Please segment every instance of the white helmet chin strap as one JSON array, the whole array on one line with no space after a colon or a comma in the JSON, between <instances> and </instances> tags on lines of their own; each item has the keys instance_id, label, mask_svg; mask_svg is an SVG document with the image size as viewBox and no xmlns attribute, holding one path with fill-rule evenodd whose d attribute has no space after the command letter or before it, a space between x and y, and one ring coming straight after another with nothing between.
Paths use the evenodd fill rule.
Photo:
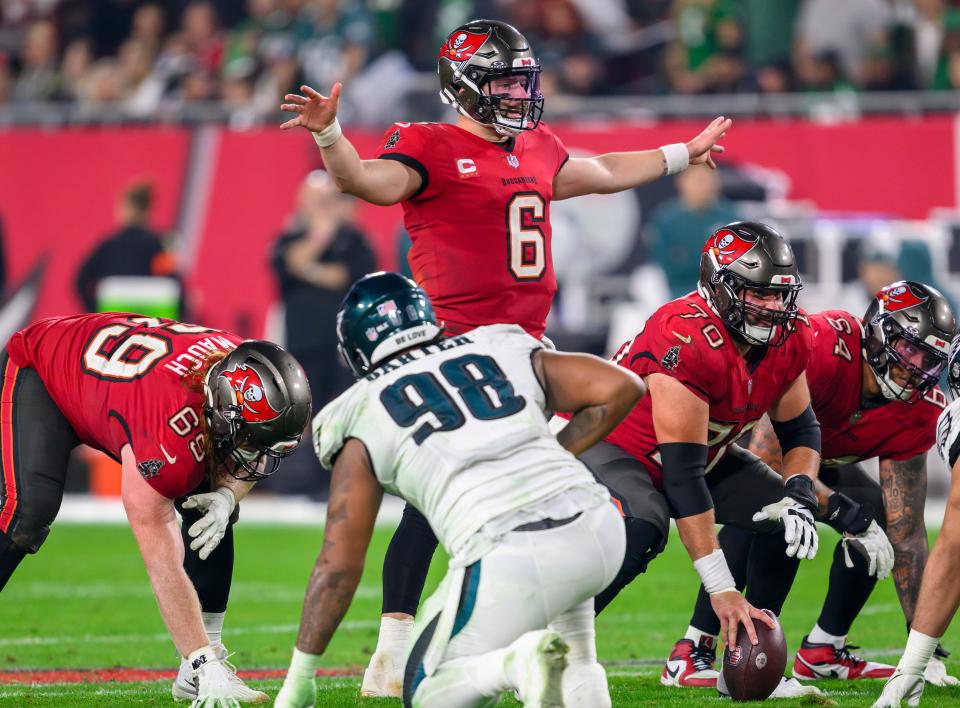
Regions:
<instances>
[{"instance_id":1,"label":"white helmet chin strap","mask_svg":"<svg viewBox=\"0 0 960 708\"><path fill-rule=\"evenodd\" d=\"M766 345L773 339L777 326L767 327L762 327L744 322L744 333L747 339L752 343L762 345Z\"/></svg>"}]
</instances>

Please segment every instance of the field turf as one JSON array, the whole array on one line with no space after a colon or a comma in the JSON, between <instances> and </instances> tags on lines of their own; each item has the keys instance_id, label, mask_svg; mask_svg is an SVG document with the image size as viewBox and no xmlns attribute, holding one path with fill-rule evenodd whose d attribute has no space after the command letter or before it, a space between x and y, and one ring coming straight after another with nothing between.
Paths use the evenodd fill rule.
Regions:
<instances>
[{"instance_id":1,"label":"field turf","mask_svg":"<svg viewBox=\"0 0 960 708\"><path fill-rule=\"evenodd\" d=\"M26 558L0 599L0 706L155 706L172 704L169 679L142 680L177 666L174 648L166 635L131 534L125 526L57 524L39 555ZM675 533L665 553L598 620L598 654L609 670L614 706L716 705L725 702L712 691L663 689L656 680L672 643L686 629L696 588L694 571ZM296 633L305 583L322 539L320 527L281 527L240 523L236 528L237 562L224 639L241 671L285 668ZM380 565L391 531L383 528L376 533L358 596L326 654L326 665L337 675L319 679L317 706L398 706L400 701L358 699L359 674L376 642L380 596ZM852 631L850 641L862 645L866 656L894 663L905 638L904 624L891 579L881 582ZM817 618L836 535L822 526L820 555L814 562L805 562L782 617L791 651ZM879 693L881 682L821 683L836 706L868 706ZM926 688L923 706L960 706L960 689ZM273 696L279 688L280 678L264 678L250 682ZM439 556L431 572L431 588L444 572ZM960 643L948 633L944 646L960 653ZM812 702L776 701L777 706L817 705ZM953 674L960 675L960 658L947 662ZM518 705L506 698L500 705Z\"/></svg>"}]
</instances>

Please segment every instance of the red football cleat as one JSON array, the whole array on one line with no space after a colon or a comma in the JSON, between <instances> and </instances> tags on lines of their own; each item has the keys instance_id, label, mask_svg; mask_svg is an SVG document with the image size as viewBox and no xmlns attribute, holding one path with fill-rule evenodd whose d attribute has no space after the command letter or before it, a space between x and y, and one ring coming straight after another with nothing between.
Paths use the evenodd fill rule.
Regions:
<instances>
[{"instance_id":1,"label":"red football cleat","mask_svg":"<svg viewBox=\"0 0 960 708\"><path fill-rule=\"evenodd\" d=\"M867 661L852 654L850 650L860 648L849 644L839 649L832 644L818 644L809 642L806 636L795 657L793 676L803 680L836 679L846 680L861 679L887 679L895 672L895 666Z\"/></svg>"},{"instance_id":2,"label":"red football cleat","mask_svg":"<svg viewBox=\"0 0 960 708\"><path fill-rule=\"evenodd\" d=\"M716 658L715 640L711 637L703 637L697 646L691 639L682 639L676 642L669 658L660 677L660 683L665 686L678 687L716 687L718 671L713 668Z\"/></svg>"}]
</instances>

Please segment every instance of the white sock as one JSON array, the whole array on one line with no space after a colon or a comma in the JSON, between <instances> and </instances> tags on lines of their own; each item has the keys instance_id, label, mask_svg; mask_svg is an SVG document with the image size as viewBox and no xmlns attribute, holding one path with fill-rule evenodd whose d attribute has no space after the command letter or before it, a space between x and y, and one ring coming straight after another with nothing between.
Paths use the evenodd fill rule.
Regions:
<instances>
[{"instance_id":1,"label":"white sock","mask_svg":"<svg viewBox=\"0 0 960 708\"><path fill-rule=\"evenodd\" d=\"M818 625L820 624L816 624L808 636L808 641L817 644L833 644L837 649L841 649L845 645L846 639L846 635L840 636L829 634Z\"/></svg>"},{"instance_id":2,"label":"white sock","mask_svg":"<svg viewBox=\"0 0 960 708\"><path fill-rule=\"evenodd\" d=\"M202 612L201 614L204 628L209 639L211 645L222 645L222 632L225 616L225 612L216 613Z\"/></svg>"},{"instance_id":3,"label":"white sock","mask_svg":"<svg viewBox=\"0 0 960 708\"><path fill-rule=\"evenodd\" d=\"M692 640L696 646L700 646L702 640L706 637L705 645L711 648L715 648L717 643L717 635L709 634L698 629L690 624L683 638Z\"/></svg>"},{"instance_id":4,"label":"white sock","mask_svg":"<svg viewBox=\"0 0 960 708\"><path fill-rule=\"evenodd\" d=\"M568 660L569 664L592 664L597 662L595 639L595 635L593 599L573 608L556 619L550 624L550 628L558 632L569 646Z\"/></svg>"},{"instance_id":5,"label":"white sock","mask_svg":"<svg viewBox=\"0 0 960 708\"><path fill-rule=\"evenodd\" d=\"M382 617L376 651L383 651L397 653L402 653L406 648L413 631L414 623L413 618L401 619Z\"/></svg>"},{"instance_id":6,"label":"white sock","mask_svg":"<svg viewBox=\"0 0 960 708\"><path fill-rule=\"evenodd\" d=\"M902 658L898 664L897 669L900 673L922 676L939 642L939 638L929 636L915 630L911 629Z\"/></svg>"}]
</instances>

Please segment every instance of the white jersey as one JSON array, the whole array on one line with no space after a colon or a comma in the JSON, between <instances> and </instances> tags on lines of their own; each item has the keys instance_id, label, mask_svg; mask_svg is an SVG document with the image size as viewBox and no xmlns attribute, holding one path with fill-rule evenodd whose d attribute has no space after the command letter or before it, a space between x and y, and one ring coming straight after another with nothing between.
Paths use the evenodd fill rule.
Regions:
<instances>
[{"instance_id":1,"label":"white jersey","mask_svg":"<svg viewBox=\"0 0 960 708\"><path fill-rule=\"evenodd\" d=\"M521 523L544 518L563 518L605 502L610 498L581 462L559 444L548 428L544 414L545 394L532 366L532 354L543 345L515 325L492 325L406 352L377 368L326 407L313 420L314 447L324 467L331 469L334 458L350 437L364 442L375 474L384 488L411 503L426 517L455 565L470 564L489 551L502 535Z\"/></svg>"},{"instance_id":2,"label":"white jersey","mask_svg":"<svg viewBox=\"0 0 960 708\"><path fill-rule=\"evenodd\" d=\"M936 444L938 453L951 469L960 455L960 398L952 402L940 415L937 422L936 437Z\"/></svg>"}]
</instances>

